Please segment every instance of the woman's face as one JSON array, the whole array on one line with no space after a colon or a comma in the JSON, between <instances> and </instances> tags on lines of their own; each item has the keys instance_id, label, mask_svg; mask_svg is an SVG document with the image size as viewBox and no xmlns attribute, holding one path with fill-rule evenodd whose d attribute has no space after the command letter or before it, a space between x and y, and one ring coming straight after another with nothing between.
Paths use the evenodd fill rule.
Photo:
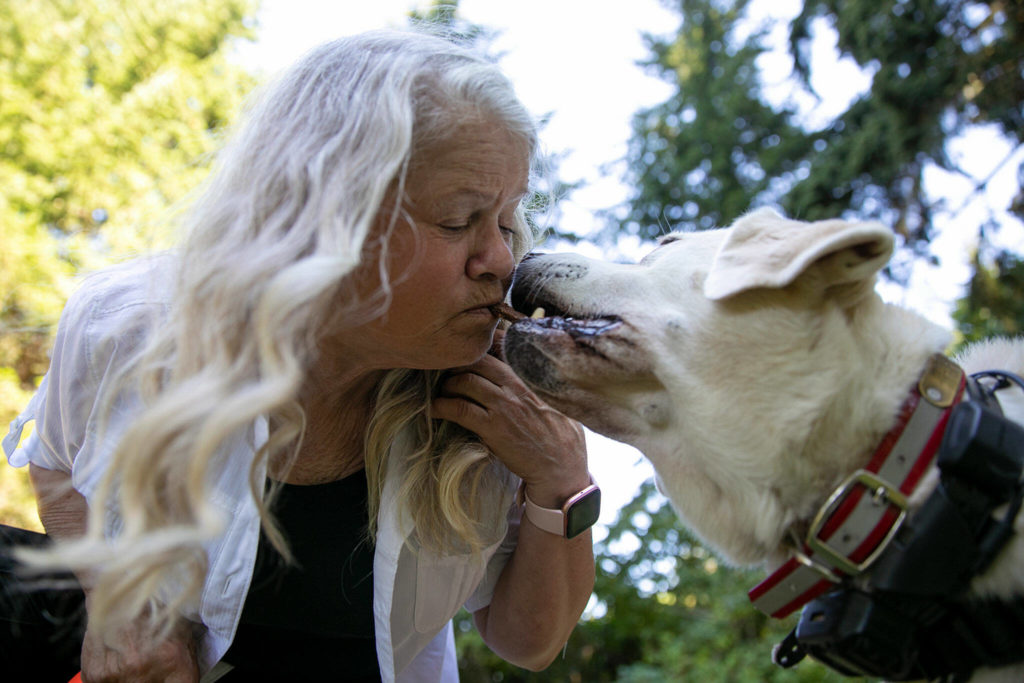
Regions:
<instances>
[{"instance_id":1,"label":"woman's face","mask_svg":"<svg viewBox=\"0 0 1024 683\"><path fill-rule=\"evenodd\" d=\"M386 262L392 297L385 314L345 334L345 351L368 367L436 369L469 364L480 358L489 349L498 320L487 307L502 301L516 263L511 250L513 216L527 190L529 164L527 143L512 135L498 122L486 119L455 126L449 141L427 149L413 160L406 183L405 217L399 217L387 242ZM363 262L373 266L359 278L359 289L381 286L376 266L380 252L372 249ZM384 235L390 215L382 211L373 236Z\"/></svg>"}]
</instances>

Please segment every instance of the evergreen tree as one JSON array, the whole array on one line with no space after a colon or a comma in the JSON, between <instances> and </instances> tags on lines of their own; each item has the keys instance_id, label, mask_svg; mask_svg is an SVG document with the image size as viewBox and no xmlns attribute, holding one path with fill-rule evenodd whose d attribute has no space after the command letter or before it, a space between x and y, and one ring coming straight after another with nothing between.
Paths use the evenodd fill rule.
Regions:
<instances>
[{"instance_id":1,"label":"evergreen tree","mask_svg":"<svg viewBox=\"0 0 1024 683\"><path fill-rule=\"evenodd\" d=\"M925 175L933 167L962 174L948 148L951 139L978 125L996 126L1014 154L1020 146L1024 120L1024 38L1021 34L1024 6L1020 0L983 2L953 0L808 0L789 28L789 45L796 80L810 91L812 72L810 44L817 31L835 31L840 51L872 76L870 89L821 130L807 130L796 124L797 105L769 106L756 59L765 52L764 38L771 25L752 28L745 16L748 0L675 0L683 21L675 36L668 40L647 38L652 56L647 66L677 86L677 91L665 102L637 114L627 159L634 196L610 225L615 231L652 236L669 229L693 230L727 225L741 213L763 203L779 204L788 214L809 220L837 216L880 219L903 235L905 244L918 256L927 254L938 214L956 219L956 211L926 186ZM1007 212L1023 218L1024 195L1019 195ZM988 178L979 180L977 192L983 192Z\"/></svg>"},{"instance_id":2,"label":"evergreen tree","mask_svg":"<svg viewBox=\"0 0 1024 683\"><path fill-rule=\"evenodd\" d=\"M985 249L985 241L975 253L973 259L974 273L969 283L964 297L957 302L953 315L958 327L961 345L997 336L1018 336L1024 333L1024 257L1005 250ZM983 254L992 252L991 264L983 262Z\"/></svg>"},{"instance_id":3,"label":"evergreen tree","mask_svg":"<svg viewBox=\"0 0 1024 683\"><path fill-rule=\"evenodd\" d=\"M627 158L629 169L626 182L635 188L625 216L619 216L616 229L650 238L669 230L696 230L725 225L758 203L771 200L792 183L813 140L793 123L794 110L787 108L776 110L764 101L757 59L766 51L763 28L744 35L740 32L749 0L678 0L683 22L676 35L666 41L648 35L645 39L652 55L646 67L678 88L666 102L636 113Z\"/></svg>"},{"instance_id":4,"label":"evergreen tree","mask_svg":"<svg viewBox=\"0 0 1024 683\"><path fill-rule=\"evenodd\" d=\"M931 166L957 173L956 161L948 154L948 141L975 125L994 125L1016 149L1024 132L1024 34L1024 5L1019 0L986 2L967 0L808 0L791 27L791 50L797 72L807 86L812 69L808 50L814 19L823 18L837 31L839 50L873 73L870 91L858 99L820 135L820 144L808 158L810 175L791 191L783 203L791 212L812 219L846 214L880 219L905 237L907 244L921 254L935 234L935 213L951 210L925 186L924 173Z\"/></svg>"}]
</instances>

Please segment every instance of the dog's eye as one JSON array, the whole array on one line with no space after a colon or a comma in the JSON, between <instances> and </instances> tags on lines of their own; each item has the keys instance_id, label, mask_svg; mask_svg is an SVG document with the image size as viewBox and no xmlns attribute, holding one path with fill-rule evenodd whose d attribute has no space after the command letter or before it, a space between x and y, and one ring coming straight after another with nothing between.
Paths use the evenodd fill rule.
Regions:
<instances>
[{"instance_id":1,"label":"dog's eye","mask_svg":"<svg viewBox=\"0 0 1024 683\"><path fill-rule=\"evenodd\" d=\"M661 237L652 251L648 252L639 262L640 265L650 265L662 252L661 250L668 245L681 240L681 237L672 234Z\"/></svg>"}]
</instances>

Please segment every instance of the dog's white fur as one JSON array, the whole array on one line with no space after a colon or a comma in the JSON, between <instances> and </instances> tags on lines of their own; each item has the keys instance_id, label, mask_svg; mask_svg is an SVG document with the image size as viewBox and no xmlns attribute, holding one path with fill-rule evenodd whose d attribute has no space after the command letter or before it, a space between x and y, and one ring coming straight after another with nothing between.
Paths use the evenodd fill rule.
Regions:
<instances>
[{"instance_id":1,"label":"dog's white fur","mask_svg":"<svg viewBox=\"0 0 1024 683\"><path fill-rule=\"evenodd\" d=\"M874 289L876 272L890 259L893 233L881 224L834 220L808 223L786 219L769 210L759 210L740 219L731 229L672 235L637 265L610 264L564 253L528 259L517 272L516 295L585 322L518 323L507 334L504 351L513 368L551 404L598 432L636 446L652 461L660 487L686 524L733 563L775 565L783 559L783 538L792 525L811 519L829 493L852 471L863 466L887 430L930 355L948 347L949 332L908 310L883 302ZM1024 543L1016 539L973 586L978 593L1004 595L1024 593ZM997 368L1024 375L1024 345L1003 339L978 346L957 360L968 373ZM1024 422L1024 398L1018 390L998 392L1006 415ZM1024 680L1024 666L977 675L976 680ZM919 488L918 503L934 482Z\"/></svg>"}]
</instances>

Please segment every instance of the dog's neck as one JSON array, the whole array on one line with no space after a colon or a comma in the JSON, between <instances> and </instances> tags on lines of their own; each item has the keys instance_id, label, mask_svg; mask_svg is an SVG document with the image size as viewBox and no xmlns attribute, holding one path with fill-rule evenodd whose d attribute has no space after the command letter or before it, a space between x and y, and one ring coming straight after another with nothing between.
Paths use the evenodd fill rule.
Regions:
<instances>
[{"instance_id":1,"label":"dog's neck","mask_svg":"<svg viewBox=\"0 0 1024 683\"><path fill-rule=\"evenodd\" d=\"M816 327L804 325L805 338L787 342L808 351L790 357L784 375L763 371L754 363L742 367L748 372L732 386L725 386L712 375L700 378L709 395L699 409L721 419L690 421L684 440L634 443L649 457L661 479L660 487L689 526L733 563L748 566L760 565L772 569L787 558L789 529L809 522L839 482L867 463L883 436L892 428L908 390L915 384L928 356L945 349L950 333L921 317L872 297L844 315L859 316L855 323L833 316ZM730 423L730 415L747 417L725 432L719 426Z\"/></svg>"},{"instance_id":2,"label":"dog's neck","mask_svg":"<svg viewBox=\"0 0 1024 683\"><path fill-rule=\"evenodd\" d=\"M833 490L810 524L800 519L790 529L790 544L785 554L787 560L749 593L755 605L767 614L780 618L787 616L839 581L842 576L856 576L884 550L910 508L909 496L932 485L918 486L933 467L952 409L960 400L966 385L966 376L961 368L940 354L934 354L923 369L918 382L908 392L894 426L888 431L863 468L857 469Z\"/></svg>"},{"instance_id":3,"label":"dog's neck","mask_svg":"<svg viewBox=\"0 0 1024 683\"><path fill-rule=\"evenodd\" d=\"M815 469L814 482L804 482L808 486L790 503L797 519L809 519L836 485L852 472L863 467L870 460L878 445L894 426L909 392L915 387L929 357L944 351L950 340L949 332L915 313L891 304L884 304L880 299L867 306L861 306L855 314L870 317L869 324L850 325L850 329L862 330L860 338L853 339L844 352L857 354L856 359L848 359L846 375L838 378L831 400L824 404L799 457L789 459L796 467Z\"/></svg>"},{"instance_id":4,"label":"dog's neck","mask_svg":"<svg viewBox=\"0 0 1024 683\"><path fill-rule=\"evenodd\" d=\"M879 445L896 423L909 391L915 386L929 357L945 350L951 337L948 331L912 311L884 302L876 294L848 314L860 318L847 326L849 337L836 346L830 345L822 353L834 356L808 360L822 368L829 368L829 387L818 387L822 401L815 407L808 433L795 436L802 449L797 455L791 452L773 454L781 474L771 486L780 509L775 541L766 546L762 561L767 568L774 569L790 556L792 531L805 531L827 498L843 480L869 462Z\"/></svg>"}]
</instances>

